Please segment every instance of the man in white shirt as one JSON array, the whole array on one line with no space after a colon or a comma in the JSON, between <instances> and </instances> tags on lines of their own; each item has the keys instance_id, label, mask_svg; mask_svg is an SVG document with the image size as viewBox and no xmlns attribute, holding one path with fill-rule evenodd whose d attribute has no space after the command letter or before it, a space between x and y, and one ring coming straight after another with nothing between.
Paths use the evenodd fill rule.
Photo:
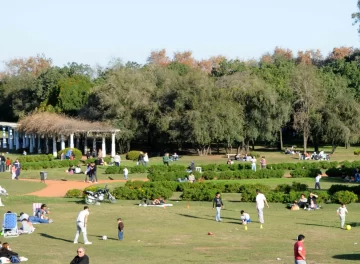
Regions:
<instances>
[{"instance_id":1,"label":"man in white shirt","mask_svg":"<svg viewBox=\"0 0 360 264\"><path fill-rule=\"evenodd\" d=\"M256 191L257 194L256 199L256 206L258 214L259 221L262 225L264 222L264 218L263 213L264 205L266 204L269 209L269 206L266 199L265 195L261 193L261 192L258 188Z\"/></svg>"},{"instance_id":2,"label":"man in white shirt","mask_svg":"<svg viewBox=\"0 0 360 264\"><path fill-rule=\"evenodd\" d=\"M254 155L251 160L251 164L252 162L251 166L251 170L255 171L256 173L256 161L257 161Z\"/></svg>"},{"instance_id":3,"label":"man in white shirt","mask_svg":"<svg viewBox=\"0 0 360 264\"><path fill-rule=\"evenodd\" d=\"M344 229L345 221L346 213L348 213L346 206L343 202L339 208L338 207L337 214L338 214L340 218L340 223L341 229Z\"/></svg>"},{"instance_id":4,"label":"man in white shirt","mask_svg":"<svg viewBox=\"0 0 360 264\"><path fill-rule=\"evenodd\" d=\"M316 176L315 181L316 181L315 185L315 189L320 189L318 190L322 189L320 187L320 181L321 177L322 177L320 173Z\"/></svg>"},{"instance_id":5,"label":"man in white shirt","mask_svg":"<svg viewBox=\"0 0 360 264\"><path fill-rule=\"evenodd\" d=\"M115 166L120 166L121 159L120 155L116 154L114 157L114 160Z\"/></svg>"},{"instance_id":6,"label":"man in white shirt","mask_svg":"<svg viewBox=\"0 0 360 264\"><path fill-rule=\"evenodd\" d=\"M77 244L80 233L81 231L83 234L84 244L87 245L92 244L92 242L89 242L87 236L87 230L86 232L87 223L89 212L89 208L88 206L84 206L84 210L80 211L77 218L76 223L77 230L76 235L74 240L74 244Z\"/></svg>"}]
</instances>

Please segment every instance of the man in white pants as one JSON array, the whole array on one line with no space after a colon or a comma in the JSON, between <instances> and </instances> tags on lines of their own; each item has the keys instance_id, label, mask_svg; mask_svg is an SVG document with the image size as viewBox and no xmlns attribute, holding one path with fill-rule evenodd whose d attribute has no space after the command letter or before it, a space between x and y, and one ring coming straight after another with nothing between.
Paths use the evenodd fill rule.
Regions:
<instances>
[{"instance_id":1,"label":"man in white pants","mask_svg":"<svg viewBox=\"0 0 360 264\"><path fill-rule=\"evenodd\" d=\"M256 200L256 206L258 214L259 221L261 225L264 223L264 218L263 213L264 205L266 204L269 209L269 206L266 199L265 195L261 193L259 189L257 189L256 192L257 193Z\"/></svg>"},{"instance_id":2,"label":"man in white pants","mask_svg":"<svg viewBox=\"0 0 360 264\"><path fill-rule=\"evenodd\" d=\"M77 244L80 233L81 231L83 234L84 244L88 245L93 243L91 242L89 242L87 238L87 233L86 229L89 212L89 208L88 206L84 206L84 210L80 211L77 218L76 223L77 230L74 241L74 244Z\"/></svg>"}]
</instances>

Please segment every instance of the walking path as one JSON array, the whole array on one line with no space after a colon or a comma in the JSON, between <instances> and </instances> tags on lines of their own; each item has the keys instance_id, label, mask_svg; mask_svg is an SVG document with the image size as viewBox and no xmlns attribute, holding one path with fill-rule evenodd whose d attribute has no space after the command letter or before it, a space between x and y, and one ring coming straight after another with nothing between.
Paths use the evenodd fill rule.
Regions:
<instances>
[{"instance_id":1,"label":"walking path","mask_svg":"<svg viewBox=\"0 0 360 264\"><path fill-rule=\"evenodd\" d=\"M32 195L42 197L64 197L67 191L71 189L79 189L83 190L85 188L89 186L94 185L94 183L89 183L81 181L65 181L47 180L44 188L38 191L26 194L27 195ZM97 184L107 183L126 182L126 180L99 180ZM23 181L28 181L37 182L40 180L30 179L20 179ZM148 180L146 179L142 179L143 181Z\"/></svg>"}]
</instances>

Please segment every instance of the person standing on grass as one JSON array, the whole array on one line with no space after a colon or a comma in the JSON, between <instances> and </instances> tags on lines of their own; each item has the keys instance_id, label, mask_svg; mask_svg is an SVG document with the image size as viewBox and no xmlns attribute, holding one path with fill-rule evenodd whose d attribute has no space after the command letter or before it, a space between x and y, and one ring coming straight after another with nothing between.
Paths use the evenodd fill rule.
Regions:
<instances>
[{"instance_id":1,"label":"person standing on grass","mask_svg":"<svg viewBox=\"0 0 360 264\"><path fill-rule=\"evenodd\" d=\"M15 172L16 176L15 179L18 180L19 175L20 177L21 165L18 159L16 159L16 160L13 164L13 165L16 169L16 174Z\"/></svg>"},{"instance_id":2,"label":"person standing on grass","mask_svg":"<svg viewBox=\"0 0 360 264\"><path fill-rule=\"evenodd\" d=\"M221 193L217 192L215 197L213 201L213 210L216 206L216 218L215 218L217 222L221 222L222 221L221 216L221 210L224 206L223 205L222 199L220 198L220 194Z\"/></svg>"},{"instance_id":3,"label":"person standing on grass","mask_svg":"<svg viewBox=\"0 0 360 264\"><path fill-rule=\"evenodd\" d=\"M119 218L117 219L118 227L118 238L121 242L123 239L124 227L124 223L123 223L121 218Z\"/></svg>"},{"instance_id":4,"label":"person standing on grass","mask_svg":"<svg viewBox=\"0 0 360 264\"><path fill-rule=\"evenodd\" d=\"M128 180L128 176L129 172L127 168L126 167L123 169L124 175L124 179L127 180Z\"/></svg>"},{"instance_id":5,"label":"person standing on grass","mask_svg":"<svg viewBox=\"0 0 360 264\"><path fill-rule=\"evenodd\" d=\"M297 239L297 241L294 245L294 252L295 264L306 264L306 251L303 243L305 238L305 236L301 234L300 234Z\"/></svg>"},{"instance_id":6,"label":"person standing on grass","mask_svg":"<svg viewBox=\"0 0 360 264\"><path fill-rule=\"evenodd\" d=\"M163 157L163 164L167 166L169 166L169 155L170 154L166 153L165 154Z\"/></svg>"},{"instance_id":7,"label":"person standing on grass","mask_svg":"<svg viewBox=\"0 0 360 264\"><path fill-rule=\"evenodd\" d=\"M339 215L341 224L340 222L341 229L344 229L345 221L345 217L347 212L348 213L346 206L343 202L340 207L339 207L337 211L337 215Z\"/></svg>"},{"instance_id":8,"label":"person standing on grass","mask_svg":"<svg viewBox=\"0 0 360 264\"><path fill-rule=\"evenodd\" d=\"M253 156L251 160L251 164L252 162L251 166L251 170L255 171L256 173L256 161L257 161L255 156Z\"/></svg>"},{"instance_id":9,"label":"person standing on grass","mask_svg":"<svg viewBox=\"0 0 360 264\"><path fill-rule=\"evenodd\" d=\"M264 219L263 212L265 204L266 204L269 209L269 206L266 199L265 195L261 193L261 192L258 188L256 191L257 195L256 196L256 206L258 214L259 221L262 227L262 224L264 224Z\"/></svg>"},{"instance_id":10,"label":"person standing on grass","mask_svg":"<svg viewBox=\"0 0 360 264\"><path fill-rule=\"evenodd\" d=\"M89 258L85 253L85 249L80 247L80 248L77 249L77 254L74 258L70 263L71 264L89 264Z\"/></svg>"},{"instance_id":11,"label":"person standing on grass","mask_svg":"<svg viewBox=\"0 0 360 264\"><path fill-rule=\"evenodd\" d=\"M84 210L80 211L77 218L76 223L77 230L74 241L74 244L77 244L80 233L81 231L83 234L84 244L87 245L93 244L91 243L93 242L89 242L87 236L87 232L86 227L87 229L87 224L89 212L89 208L88 206L84 206Z\"/></svg>"},{"instance_id":12,"label":"person standing on grass","mask_svg":"<svg viewBox=\"0 0 360 264\"><path fill-rule=\"evenodd\" d=\"M315 189L320 189L318 190L322 189L320 187L320 180L322 176L320 172L315 178L315 182L316 180L315 185Z\"/></svg>"}]
</instances>

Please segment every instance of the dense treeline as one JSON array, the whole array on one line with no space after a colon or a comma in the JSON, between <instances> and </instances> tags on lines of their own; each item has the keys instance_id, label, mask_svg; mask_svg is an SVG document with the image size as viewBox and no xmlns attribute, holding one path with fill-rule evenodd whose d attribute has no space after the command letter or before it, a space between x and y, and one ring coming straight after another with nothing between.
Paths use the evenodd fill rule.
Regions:
<instances>
[{"instance_id":1,"label":"dense treeline","mask_svg":"<svg viewBox=\"0 0 360 264\"><path fill-rule=\"evenodd\" d=\"M346 145L359 142L360 120L360 51L345 47L335 48L332 53L325 58L317 51L299 52L296 57L290 50L276 48L272 54L266 54L258 61L230 60L220 56L197 62L192 56L191 52L175 53L173 58L168 57L165 50L151 53L147 65L140 65L134 62L124 64L117 62L106 68L91 69L88 65L71 63L63 67L52 66L52 60L43 56L12 60L5 64L5 72L0 74L0 118L4 121L16 121L25 114L38 111L51 111L93 120L109 121L122 130L117 139L122 152L129 151L131 142L138 141L144 142L154 149L163 150L171 143L179 148L185 145L193 147L201 155L206 155L211 151L210 144L218 144L227 148L236 148L245 150L260 141L282 147L282 132L291 129L302 135L305 151L309 141L316 147L321 143L332 144L334 152L339 144Z\"/></svg>"}]
</instances>

